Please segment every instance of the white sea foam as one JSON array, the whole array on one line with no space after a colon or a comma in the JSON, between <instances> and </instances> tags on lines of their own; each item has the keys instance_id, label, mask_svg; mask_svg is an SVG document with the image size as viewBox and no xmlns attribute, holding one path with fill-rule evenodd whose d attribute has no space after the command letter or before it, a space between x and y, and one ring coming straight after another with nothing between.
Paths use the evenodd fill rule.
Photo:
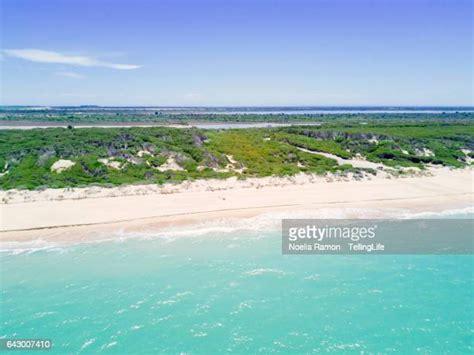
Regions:
<instances>
[{"instance_id":1,"label":"white sea foam","mask_svg":"<svg viewBox=\"0 0 474 355\"><path fill-rule=\"evenodd\" d=\"M414 213L401 209L381 209L333 208L325 208L311 211L280 212L264 213L254 217L248 218L227 218L178 227L174 227L158 231L134 232L117 231L113 236L108 235L108 240L115 240L124 241L131 238L146 239L152 239L159 238L170 242L174 241L178 238L191 237L211 236L218 237L224 235L235 234L240 231L265 232L281 231L281 224L283 219L379 219L387 218L390 219L419 218L425 215L425 213ZM430 212L426 212L426 215L431 215L440 217L465 213L474 213L474 208L469 208L447 211L440 213Z\"/></svg>"},{"instance_id":2,"label":"white sea foam","mask_svg":"<svg viewBox=\"0 0 474 355\"><path fill-rule=\"evenodd\" d=\"M58 251L62 250L57 243L43 240L44 239L37 239L33 240L24 242L11 241L5 242L0 242L0 252L4 253L4 252L10 255L25 254L30 254L38 251L47 250L51 250L55 249Z\"/></svg>"},{"instance_id":3,"label":"white sea foam","mask_svg":"<svg viewBox=\"0 0 474 355\"><path fill-rule=\"evenodd\" d=\"M88 347L90 345L94 343L96 339L97 338L93 338L88 340L81 346L80 351L81 351Z\"/></svg>"},{"instance_id":4,"label":"white sea foam","mask_svg":"<svg viewBox=\"0 0 474 355\"><path fill-rule=\"evenodd\" d=\"M251 276L257 276L267 274L286 275L287 273L283 271L278 269L264 268L258 268L260 269L255 269L245 272L244 271L244 275Z\"/></svg>"},{"instance_id":5,"label":"white sea foam","mask_svg":"<svg viewBox=\"0 0 474 355\"><path fill-rule=\"evenodd\" d=\"M173 241L177 238L188 237L200 237L206 235L215 236L233 234L240 231L270 232L281 230L281 219L312 219L379 218L387 217L394 218L403 214L404 210L396 209L387 210L371 209L339 208L327 208L310 211L279 212L265 213L249 218L227 218L194 224L182 227L174 227L158 231L138 232L126 232L122 230L115 232L113 237L108 237L109 240L113 240L124 241L130 238L150 239L159 238L169 241Z\"/></svg>"},{"instance_id":6,"label":"white sea foam","mask_svg":"<svg viewBox=\"0 0 474 355\"><path fill-rule=\"evenodd\" d=\"M112 342L105 344L101 347L101 350L104 350L114 346L117 345L117 341L112 341Z\"/></svg>"},{"instance_id":7,"label":"white sea foam","mask_svg":"<svg viewBox=\"0 0 474 355\"><path fill-rule=\"evenodd\" d=\"M474 214L474 206L464 207L466 208L457 209L453 209L445 210L438 212L422 212L414 213L412 212L403 214L400 218L401 219L407 218L408 219L432 218L445 218L454 216L459 217L467 217Z\"/></svg>"}]
</instances>

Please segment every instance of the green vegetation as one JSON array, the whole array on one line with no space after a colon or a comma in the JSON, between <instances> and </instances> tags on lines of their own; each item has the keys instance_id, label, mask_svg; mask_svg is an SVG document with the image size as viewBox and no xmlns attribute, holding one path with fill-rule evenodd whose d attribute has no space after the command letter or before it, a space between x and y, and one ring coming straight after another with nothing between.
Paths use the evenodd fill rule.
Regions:
<instances>
[{"instance_id":1,"label":"green vegetation","mask_svg":"<svg viewBox=\"0 0 474 355\"><path fill-rule=\"evenodd\" d=\"M313 151L318 151L333 154L342 158L350 158L353 156L350 151L342 149L341 140L316 139L316 132L319 132L315 130L296 131L290 130L290 132L278 132L272 136L279 141L285 142L291 145Z\"/></svg>"},{"instance_id":2,"label":"green vegetation","mask_svg":"<svg viewBox=\"0 0 474 355\"><path fill-rule=\"evenodd\" d=\"M163 127L143 128L89 128L73 129L57 128L22 130L0 130L0 188L5 190L14 188L29 189L48 187L69 187L95 184L106 185L177 182L186 180L211 178L276 176L293 175L299 172L309 172L317 174L355 172L361 171L348 164L338 165L336 160L302 150L328 153L346 159L360 157L392 167L417 167L423 169L427 163L455 167L465 167L474 150L474 122L469 120L464 122L396 122L392 121L363 124L359 122L339 123L327 123L320 126L297 126L274 128L214 130L167 128ZM53 165L61 159L73 162L73 166L61 172L54 171Z\"/></svg>"},{"instance_id":3,"label":"green vegetation","mask_svg":"<svg viewBox=\"0 0 474 355\"><path fill-rule=\"evenodd\" d=\"M337 113L330 109L321 110L325 113L305 113L304 108L286 108L291 110L286 112L284 108L274 108L269 110L254 108L178 108L158 109L135 107L62 107L44 108L12 107L0 106L0 122L14 124L19 122L54 123L67 125L94 124L143 123L172 124L193 124L203 122L237 123L241 122L268 123L294 123L337 122L341 123L365 121L370 122L381 120L396 120L401 122L426 121L436 120L441 121L464 121L474 119L474 112L463 112L464 108L460 107L460 112L451 110L435 114L419 112L410 112L412 108L404 108L405 112L398 112L364 113ZM441 112L443 108L438 108Z\"/></svg>"}]
</instances>

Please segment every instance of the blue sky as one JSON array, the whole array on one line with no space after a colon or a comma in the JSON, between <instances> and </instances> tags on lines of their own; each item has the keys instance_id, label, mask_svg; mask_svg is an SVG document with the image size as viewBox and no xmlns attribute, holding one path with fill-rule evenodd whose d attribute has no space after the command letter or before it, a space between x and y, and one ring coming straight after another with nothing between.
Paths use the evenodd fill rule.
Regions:
<instances>
[{"instance_id":1,"label":"blue sky","mask_svg":"<svg viewBox=\"0 0 474 355\"><path fill-rule=\"evenodd\" d=\"M92 104L103 105L426 105L473 105L473 22L472 1L468 0L279 0L168 0L0 0L2 8L1 97L1 104L62 105Z\"/></svg>"}]
</instances>

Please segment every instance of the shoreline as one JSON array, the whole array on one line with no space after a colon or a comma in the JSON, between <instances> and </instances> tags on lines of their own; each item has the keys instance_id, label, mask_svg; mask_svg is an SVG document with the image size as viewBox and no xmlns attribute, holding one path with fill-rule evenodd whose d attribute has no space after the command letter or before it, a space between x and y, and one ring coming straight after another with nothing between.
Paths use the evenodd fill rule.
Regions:
<instances>
[{"instance_id":1,"label":"shoreline","mask_svg":"<svg viewBox=\"0 0 474 355\"><path fill-rule=\"evenodd\" d=\"M474 169L449 170L445 169L432 169L432 176L420 176L391 179L377 176L369 180L357 181L353 179L329 182L326 178L309 175L281 178L276 177L241 180L232 179L215 181L203 180L167 186L146 185L117 187L108 189L99 187L37 191L1 191L0 197L17 193L10 203L0 205L2 220L0 227L0 243L30 241L40 238L47 241L69 242L74 241L93 240L99 234L120 230L127 232L156 231L168 228L193 225L228 219L250 219L263 214L276 213L279 217L304 215L316 217L322 213L337 215L336 211L345 211L344 218L379 218L406 213L437 212L452 209L460 209L473 206Z\"/></svg>"}]
</instances>

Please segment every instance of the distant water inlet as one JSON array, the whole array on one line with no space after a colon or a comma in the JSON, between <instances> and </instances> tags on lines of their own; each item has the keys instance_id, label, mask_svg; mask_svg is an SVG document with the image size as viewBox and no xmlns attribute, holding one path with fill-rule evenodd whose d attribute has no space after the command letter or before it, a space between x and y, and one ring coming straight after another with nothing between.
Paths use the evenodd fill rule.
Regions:
<instances>
[{"instance_id":1,"label":"distant water inlet","mask_svg":"<svg viewBox=\"0 0 474 355\"><path fill-rule=\"evenodd\" d=\"M249 353L262 352L305 353L309 352L426 353L473 353L473 256L363 256L281 255L281 233L258 230L234 230L214 229L207 233L156 234L124 235L116 241L71 246L17 254L3 252L1 260L2 307L1 312L1 338L44 338L53 340L53 354L107 351L114 353Z\"/></svg>"}]
</instances>

